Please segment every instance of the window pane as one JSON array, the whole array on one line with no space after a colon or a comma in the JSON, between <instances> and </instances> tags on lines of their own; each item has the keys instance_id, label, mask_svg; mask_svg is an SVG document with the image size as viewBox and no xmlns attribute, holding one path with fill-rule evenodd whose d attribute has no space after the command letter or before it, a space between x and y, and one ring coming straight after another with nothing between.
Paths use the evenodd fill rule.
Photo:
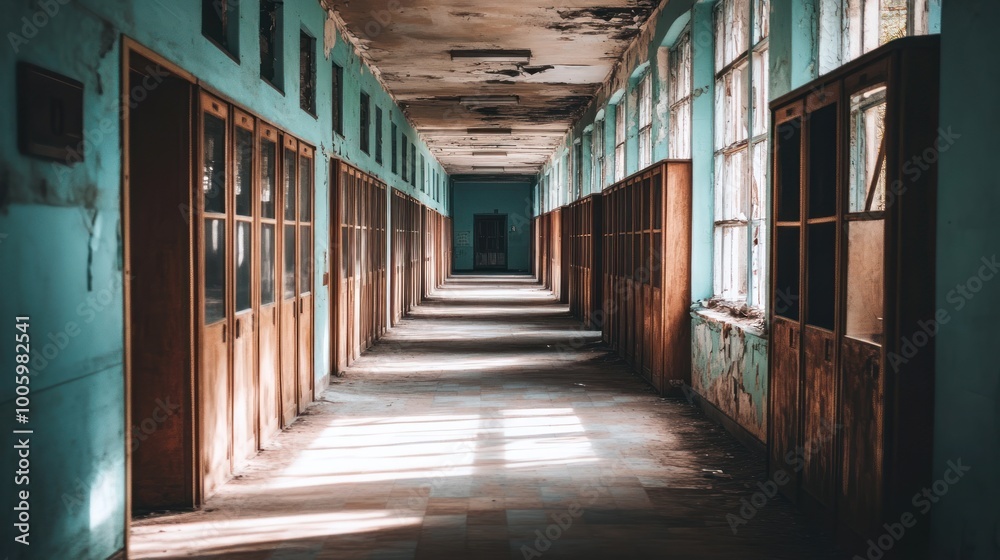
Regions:
<instances>
[{"instance_id":1,"label":"window pane","mask_svg":"<svg viewBox=\"0 0 1000 560\"><path fill-rule=\"evenodd\" d=\"M670 113L670 138L669 143L670 157L675 158L690 158L691 118L691 104L690 100L685 100L673 107Z\"/></svg>"},{"instance_id":2,"label":"window pane","mask_svg":"<svg viewBox=\"0 0 1000 560\"><path fill-rule=\"evenodd\" d=\"M334 63L332 75L332 119L334 132L343 135L343 68Z\"/></svg>"},{"instance_id":3,"label":"window pane","mask_svg":"<svg viewBox=\"0 0 1000 560\"><path fill-rule=\"evenodd\" d=\"M299 293L311 293L312 277L312 235L310 226L300 226L300 236L299 245L300 249L299 260Z\"/></svg>"},{"instance_id":4,"label":"window pane","mask_svg":"<svg viewBox=\"0 0 1000 560\"><path fill-rule=\"evenodd\" d=\"M727 102L729 97L727 94L729 78L728 73L715 81L714 129L714 145L716 150L723 149L726 145L727 116L728 106Z\"/></svg>"},{"instance_id":5,"label":"window pane","mask_svg":"<svg viewBox=\"0 0 1000 560\"><path fill-rule=\"evenodd\" d=\"M294 221L296 214L295 206L296 196L296 153L292 150L284 149L283 172L284 204L284 219Z\"/></svg>"},{"instance_id":6,"label":"window pane","mask_svg":"<svg viewBox=\"0 0 1000 560\"><path fill-rule=\"evenodd\" d=\"M752 162L750 192L750 211L751 219L757 220L766 218L767 209L766 202L766 197L768 184L766 179L768 150L767 149L768 144L765 139L754 144L752 150Z\"/></svg>"},{"instance_id":7,"label":"window pane","mask_svg":"<svg viewBox=\"0 0 1000 560\"><path fill-rule=\"evenodd\" d=\"M284 252L283 259L284 263L283 276L283 298L286 300L294 298L296 293L295 272L296 246L295 240L296 226L287 224L284 228Z\"/></svg>"},{"instance_id":8,"label":"window pane","mask_svg":"<svg viewBox=\"0 0 1000 560\"><path fill-rule=\"evenodd\" d=\"M208 213L226 213L225 197L226 147L226 121L209 114L204 114L203 167L202 185L204 198L204 211Z\"/></svg>"},{"instance_id":9,"label":"window pane","mask_svg":"<svg viewBox=\"0 0 1000 560\"><path fill-rule=\"evenodd\" d=\"M361 150L366 154L370 153L370 122L371 117L370 102L370 96L362 91L360 94L359 107L360 116L359 121L359 142Z\"/></svg>"},{"instance_id":10,"label":"window pane","mask_svg":"<svg viewBox=\"0 0 1000 560\"><path fill-rule=\"evenodd\" d=\"M755 44L769 35L769 0L753 0L754 4L754 26L753 43Z\"/></svg>"},{"instance_id":11,"label":"window pane","mask_svg":"<svg viewBox=\"0 0 1000 560\"><path fill-rule=\"evenodd\" d=\"M301 108L311 114L315 115L315 103L316 77L315 58L316 44L315 39L303 31L300 31L300 102Z\"/></svg>"},{"instance_id":12,"label":"window pane","mask_svg":"<svg viewBox=\"0 0 1000 560\"><path fill-rule=\"evenodd\" d=\"M204 316L205 324L212 324L226 317L225 307L225 276L226 264L225 257L226 251L225 220L210 218L205 220L204 241Z\"/></svg>"},{"instance_id":13,"label":"window pane","mask_svg":"<svg viewBox=\"0 0 1000 560\"><path fill-rule=\"evenodd\" d=\"M731 95L731 114L732 134L727 145L731 145L735 143L744 141L748 138L749 103L747 87L748 72L748 65L745 61L732 70Z\"/></svg>"},{"instance_id":14,"label":"window pane","mask_svg":"<svg viewBox=\"0 0 1000 560\"><path fill-rule=\"evenodd\" d=\"M764 307L766 295L766 283L765 279L768 268L766 246L767 225L763 220L752 222L751 227L752 236L750 277L752 285L750 305L754 307Z\"/></svg>"},{"instance_id":15,"label":"window pane","mask_svg":"<svg viewBox=\"0 0 1000 560\"><path fill-rule=\"evenodd\" d=\"M846 222L848 239L846 335L855 338L882 345L884 308L883 301L883 284L884 220L879 220Z\"/></svg>"},{"instance_id":16,"label":"window pane","mask_svg":"<svg viewBox=\"0 0 1000 560\"><path fill-rule=\"evenodd\" d=\"M376 107L375 112L375 156L376 162L380 164L383 163L383 113L381 107Z\"/></svg>"},{"instance_id":17,"label":"window pane","mask_svg":"<svg viewBox=\"0 0 1000 560\"><path fill-rule=\"evenodd\" d=\"M242 216L252 216L253 154L253 132L236 126L236 161L235 178L236 214Z\"/></svg>"},{"instance_id":18,"label":"window pane","mask_svg":"<svg viewBox=\"0 0 1000 560\"><path fill-rule=\"evenodd\" d=\"M747 221L748 198L746 156L746 147L726 155L721 155L716 158L717 175L721 164L721 185L717 179L716 194L716 221L729 220Z\"/></svg>"},{"instance_id":19,"label":"window pane","mask_svg":"<svg viewBox=\"0 0 1000 560\"><path fill-rule=\"evenodd\" d=\"M261 224L261 276L260 280L261 290L261 305L267 305L275 302L276 284L276 251L275 228L274 224Z\"/></svg>"},{"instance_id":20,"label":"window pane","mask_svg":"<svg viewBox=\"0 0 1000 560\"><path fill-rule=\"evenodd\" d=\"M262 139L260 144L261 148L261 214L263 218L275 218L276 166L276 144L270 140Z\"/></svg>"},{"instance_id":21,"label":"window pane","mask_svg":"<svg viewBox=\"0 0 1000 560\"><path fill-rule=\"evenodd\" d=\"M907 36L907 6L908 0L881 0L881 17L879 35L879 46L895 39Z\"/></svg>"},{"instance_id":22,"label":"window pane","mask_svg":"<svg viewBox=\"0 0 1000 560\"><path fill-rule=\"evenodd\" d=\"M725 25L725 9L724 11L725 0L721 0L716 6L714 12L715 34L714 33L715 43L715 72L720 72L726 64L725 55L727 37Z\"/></svg>"},{"instance_id":23,"label":"window pane","mask_svg":"<svg viewBox=\"0 0 1000 560\"><path fill-rule=\"evenodd\" d=\"M768 53L767 48L753 54L753 105L752 109L753 115L752 135L757 136L767 134L769 124L768 95Z\"/></svg>"},{"instance_id":24,"label":"window pane","mask_svg":"<svg viewBox=\"0 0 1000 560\"><path fill-rule=\"evenodd\" d=\"M252 239L252 222L237 221L236 225L235 254L236 292L236 313L251 308L251 283Z\"/></svg>"},{"instance_id":25,"label":"window pane","mask_svg":"<svg viewBox=\"0 0 1000 560\"><path fill-rule=\"evenodd\" d=\"M886 106L884 85L853 95L851 99L850 166L850 183L849 212L882 211L885 207L885 158L883 142L885 127L885 116Z\"/></svg>"},{"instance_id":26,"label":"window pane","mask_svg":"<svg viewBox=\"0 0 1000 560\"><path fill-rule=\"evenodd\" d=\"M652 124L651 89L651 75L648 74L640 83L639 94L639 124L641 128Z\"/></svg>"},{"instance_id":27,"label":"window pane","mask_svg":"<svg viewBox=\"0 0 1000 560\"><path fill-rule=\"evenodd\" d=\"M313 162L312 158L306 157L299 157L299 177L300 181L299 190L299 221L311 222L313 185L312 181L313 177Z\"/></svg>"},{"instance_id":28,"label":"window pane","mask_svg":"<svg viewBox=\"0 0 1000 560\"><path fill-rule=\"evenodd\" d=\"M747 265L746 261L747 251L746 226L741 225L727 226L716 226L716 295L728 299L737 299L746 296L747 274Z\"/></svg>"}]
</instances>

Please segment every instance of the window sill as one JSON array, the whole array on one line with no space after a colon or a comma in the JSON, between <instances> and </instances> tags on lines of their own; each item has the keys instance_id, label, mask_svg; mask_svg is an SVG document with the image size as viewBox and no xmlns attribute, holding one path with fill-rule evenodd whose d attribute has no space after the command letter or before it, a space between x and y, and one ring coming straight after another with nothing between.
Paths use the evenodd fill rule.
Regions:
<instances>
[{"instance_id":1,"label":"window sill","mask_svg":"<svg viewBox=\"0 0 1000 560\"><path fill-rule=\"evenodd\" d=\"M701 317L709 321L736 326L737 328L766 340L768 336L764 313L761 309L751 308L745 305L737 307L730 302L713 298L708 300L702 300L692 305L691 310L692 317Z\"/></svg>"}]
</instances>

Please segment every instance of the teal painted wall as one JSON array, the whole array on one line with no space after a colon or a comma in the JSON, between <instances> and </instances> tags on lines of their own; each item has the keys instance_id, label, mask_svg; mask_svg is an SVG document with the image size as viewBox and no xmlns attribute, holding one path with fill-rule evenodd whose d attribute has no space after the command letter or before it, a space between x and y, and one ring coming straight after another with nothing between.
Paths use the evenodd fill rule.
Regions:
<instances>
[{"instance_id":1,"label":"teal painted wall","mask_svg":"<svg viewBox=\"0 0 1000 560\"><path fill-rule=\"evenodd\" d=\"M508 270L531 272L530 252L532 243L530 223L533 212L533 187L530 182L516 183L483 182L473 181L455 181L452 192L453 200L453 221L454 243L453 266L456 271L469 271L473 269L472 239L475 214L493 214L495 209L499 214L508 214L507 238L508 242ZM462 244L462 236L467 233L468 245Z\"/></svg>"},{"instance_id":2,"label":"teal painted wall","mask_svg":"<svg viewBox=\"0 0 1000 560\"><path fill-rule=\"evenodd\" d=\"M447 191L433 200L430 185L409 186L390 172L390 122L395 122L418 147L418 151L446 185L448 178L394 102L333 27L325 26L326 14L315 0L283 3L283 93L259 79L258 1L240 1L238 63L201 35L201 3L194 0L163 2L156 0L61 0L49 2L9 2L4 6L3 35L7 43L0 50L0 104L8 109L0 113L0 267L4 272L0 314L10 337L15 315L30 315L32 339L31 428L31 547L11 549L13 530L9 508L0 535L12 558L104 559L123 547L125 528L125 458L121 201L120 81L121 34L131 37L197 77L205 87L313 145L321 156L344 158L441 211ZM72 166L20 156L16 146L15 64L22 59L83 82L85 90L85 161ZM328 241L329 172L328 157L316 157L315 286L319 286L330 260ZM384 165L378 165L358 148L358 97L361 89L372 95L372 105L384 109ZM301 27L317 39L317 117L299 109L298 46ZM324 289L316 292L315 369L318 383L329 373L329 297ZM331 122L331 81L333 60L345 67L345 137L333 135ZM13 418L14 377L6 375L0 383L0 416ZM13 440L7 432L1 467L7 473L14 472ZM0 502L14 505L15 486L6 474L0 486ZM13 364L13 344L0 345L0 363Z\"/></svg>"},{"instance_id":3,"label":"teal painted wall","mask_svg":"<svg viewBox=\"0 0 1000 560\"><path fill-rule=\"evenodd\" d=\"M694 313L692 317L692 388L715 407L724 413L762 443L767 441L767 410L768 383L767 338L759 331L734 325L731 319L720 315L710 316L704 313Z\"/></svg>"},{"instance_id":4,"label":"teal painted wall","mask_svg":"<svg viewBox=\"0 0 1000 560\"><path fill-rule=\"evenodd\" d=\"M996 170L997 132L1000 128L1000 109L995 101L1000 85L1000 65L981 55L996 52L996 22L1000 21L1000 4L994 0L944 0L941 7L942 57L940 126L961 136L940 155L937 234L937 307L949 313L936 338L936 390L934 449L935 480L943 476L949 461L958 461L971 468L931 510L933 547L932 557L950 560L980 560L1000 558L1000 455L1000 369L995 351L1000 343L1000 328L996 315L1000 305L1000 278L984 279L978 292L971 291L980 285L969 280L979 275L984 260L994 262L1000 254L1000 222L996 219L1000 205L1000 179ZM959 295L956 286L969 284L970 301Z\"/></svg>"}]
</instances>

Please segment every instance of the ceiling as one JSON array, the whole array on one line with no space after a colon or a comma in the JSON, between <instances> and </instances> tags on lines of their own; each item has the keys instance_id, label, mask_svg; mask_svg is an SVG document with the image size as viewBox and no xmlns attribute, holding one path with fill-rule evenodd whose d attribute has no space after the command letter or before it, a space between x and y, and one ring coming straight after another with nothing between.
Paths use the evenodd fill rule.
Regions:
<instances>
[{"instance_id":1,"label":"ceiling","mask_svg":"<svg viewBox=\"0 0 1000 560\"><path fill-rule=\"evenodd\" d=\"M564 137L568 129L588 105L656 4L658 0L551 0L543 4L513 0L322 0L342 21L366 61L374 67L431 150L450 174L535 174ZM506 60L499 60L496 52L456 52L452 51L530 49L530 58L521 53L505 53ZM469 129L500 129L500 134Z\"/></svg>"}]
</instances>

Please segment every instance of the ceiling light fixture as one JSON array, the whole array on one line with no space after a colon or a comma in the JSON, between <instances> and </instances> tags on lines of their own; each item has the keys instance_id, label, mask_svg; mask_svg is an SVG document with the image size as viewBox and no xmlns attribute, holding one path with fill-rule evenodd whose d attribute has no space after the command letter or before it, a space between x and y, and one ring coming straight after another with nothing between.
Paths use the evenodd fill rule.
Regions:
<instances>
[{"instance_id":1,"label":"ceiling light fixture","mask_svg":"<svg viewBox=\"0 0 1000 560\"><path fill-rule=\"evenodd\" d=\"M506 157L509 153L505 151L478 151L471 154L475 157Z\"/></svg>"},{"instance_id":2,"label":"ceiling light fixture","mask_svg":"<svg viewBox=\"0 0 1000 560\"><path fill-rule=\"evenodd\" d=\"M459 59L477 59L507 62L530 62L532 51L528 49L452 49L450 53L452 60Z\"/></svg>"},{"instance_id":3,"label":"ceiling light fixture","mask_svg":"<svg viewBox=\"0 0 1000 560\"><path fill-rule=\"evenodd\" d=\"M460 103L464 105L515 105L519 104L519 97L516 95L480 95L478 96L462 96L460 99Z\"/></svg>"},{"instance_id":4,"label":"ceiling light fixture","mask_svg":"<svg viewBox=\"0 0 1000 560\"><path fill-rule=\"evenodd\" d=\"M505 168L501 166L474 166L471 168L475 171L492 172L503 173L505 170Z\"/></svg>"}]
</instances>

